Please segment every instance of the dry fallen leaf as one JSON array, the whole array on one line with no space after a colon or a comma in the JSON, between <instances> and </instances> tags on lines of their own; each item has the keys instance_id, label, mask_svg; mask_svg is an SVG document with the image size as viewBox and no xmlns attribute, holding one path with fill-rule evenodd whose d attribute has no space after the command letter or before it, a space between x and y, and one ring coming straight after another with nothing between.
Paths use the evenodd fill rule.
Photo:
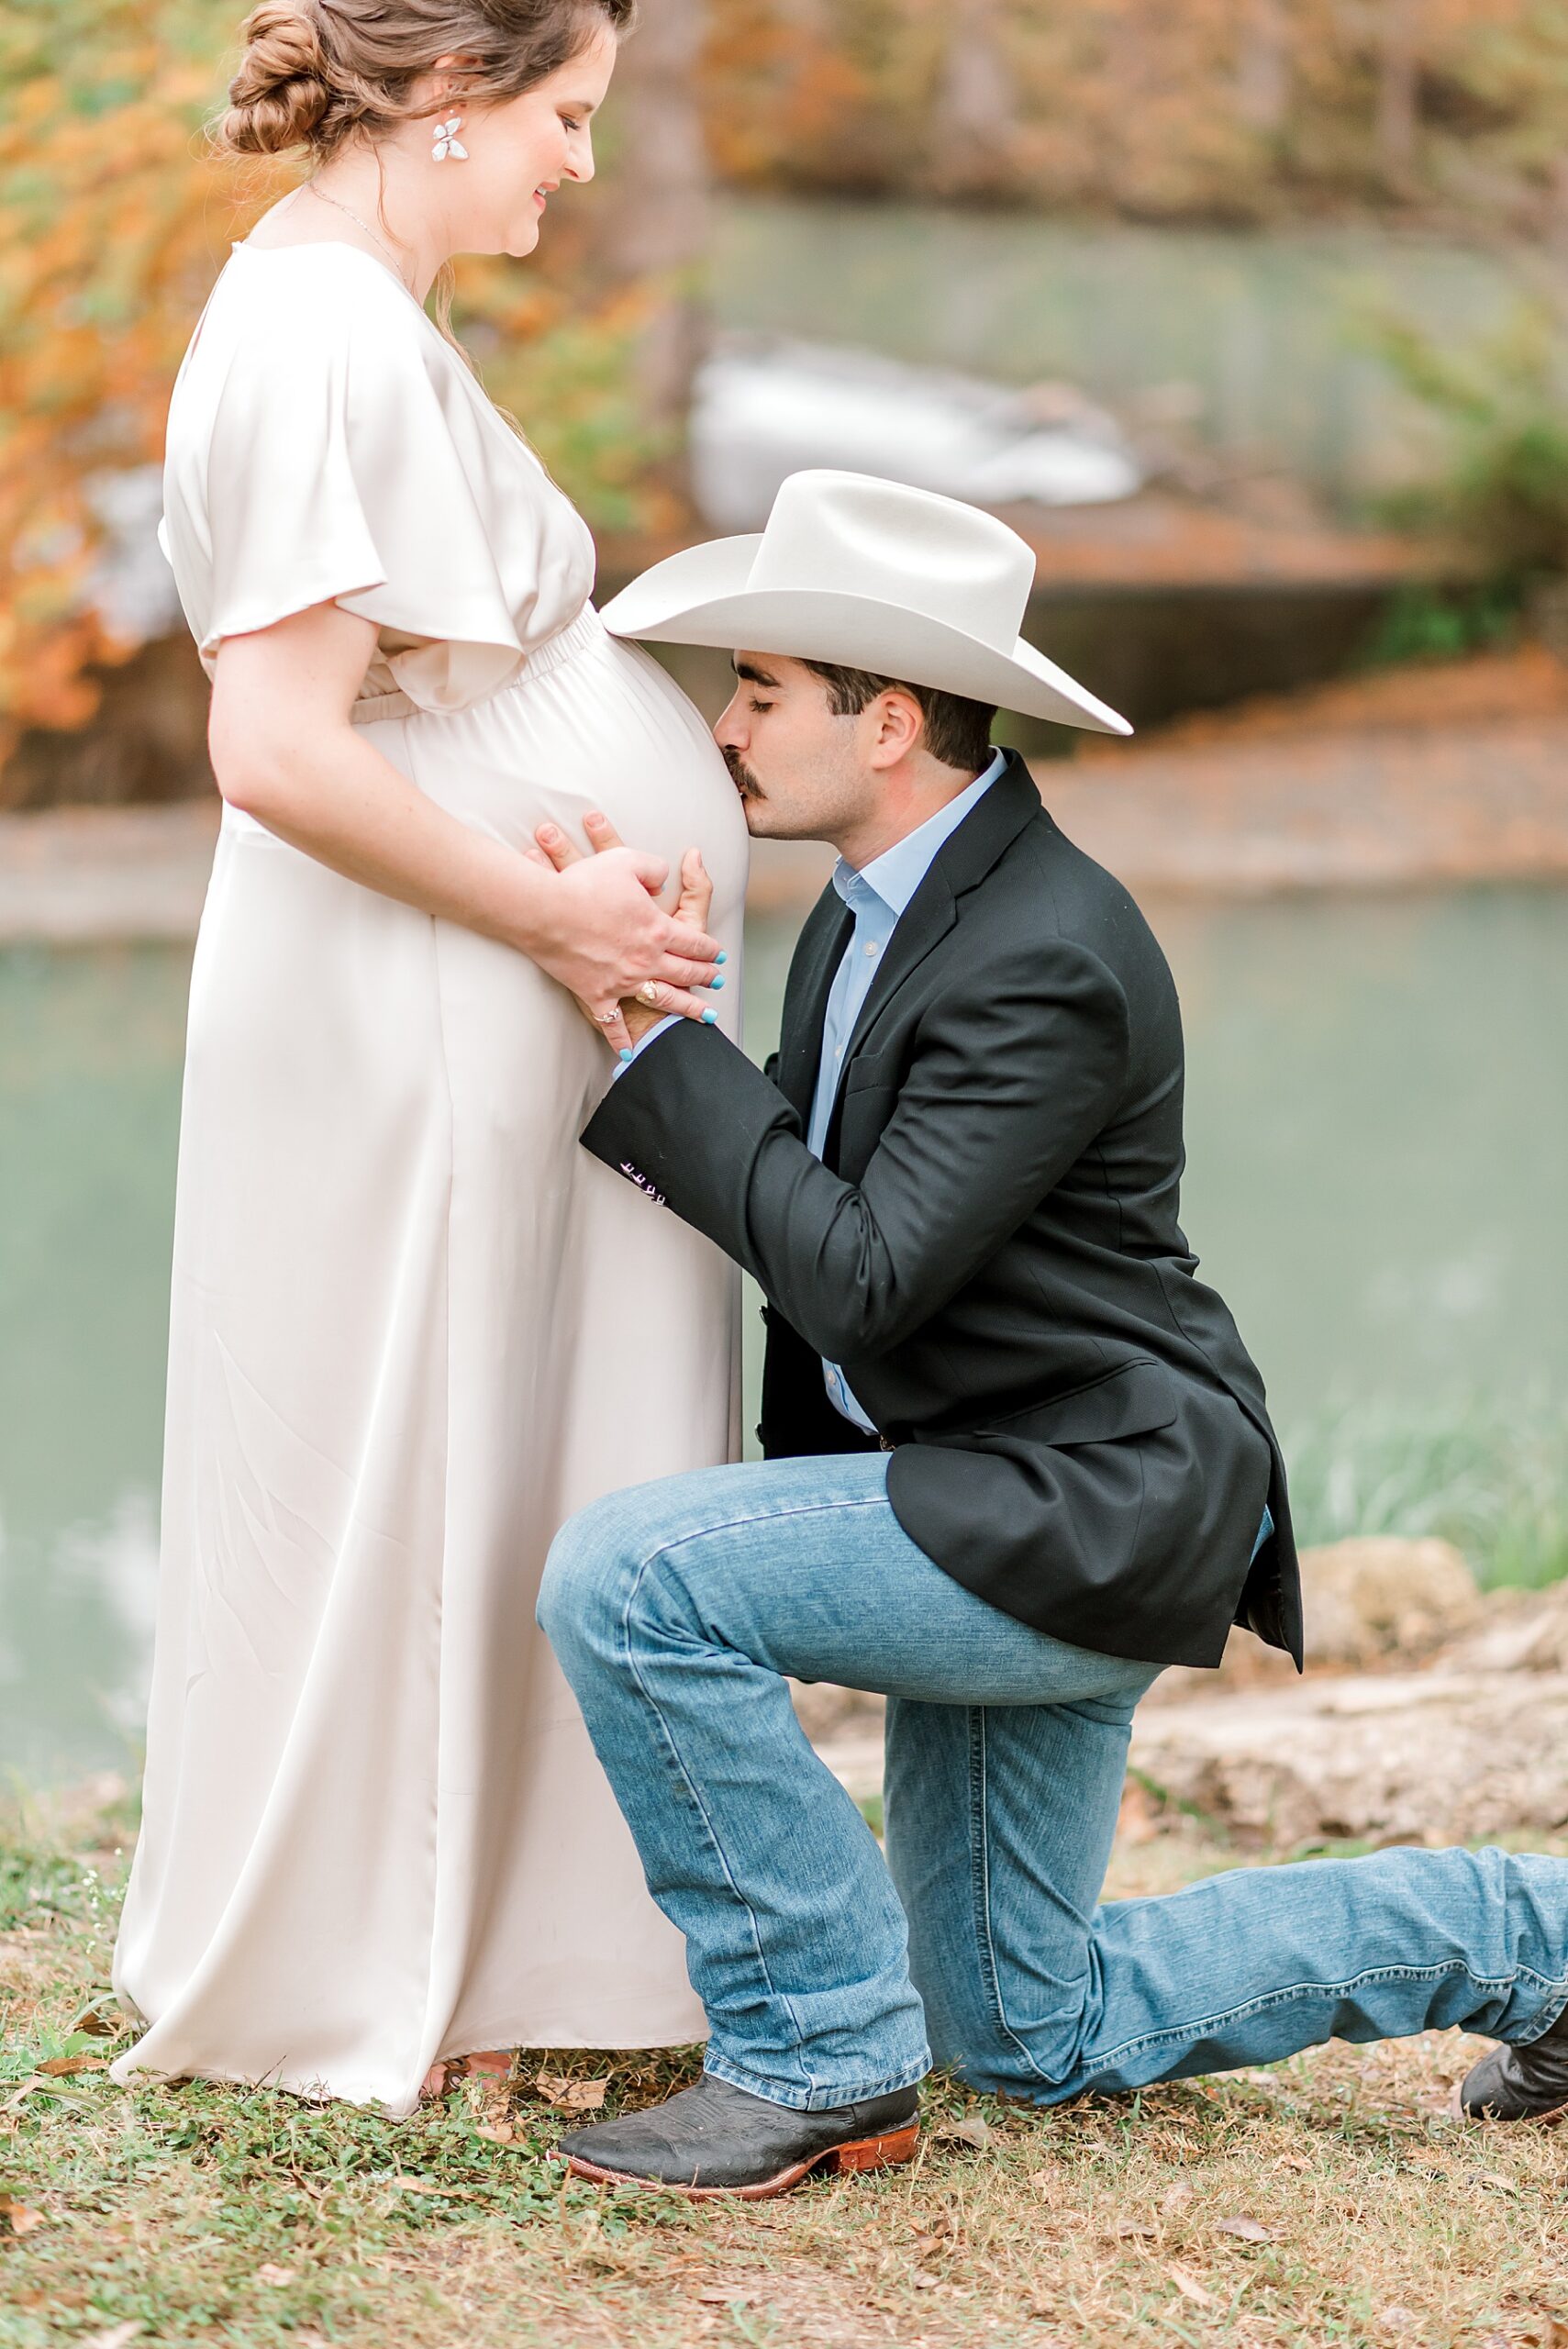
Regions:
<instances>
[{"instance_id":1,"label":"dry fallen leaf","mask_svg":"<svg viewBox=\"0 0 1568 2349\"><path fill-rule=\"evenodd\" d=\"M418 2194L452 2199L476 2199L471 2189L444 2186L399 2173L386 2181L395 2188Z\"/></svg>"},{"instance_id":2,"label":"dry fallen leaf","mask_svg":"<svg viewBox=\"0 0 1568 2349\"><path fill-rule=\"evenodd\" d=\"M0 2196L0 2221L4 2221L13 2238L24 2237L48 2222L44 2214L7 2196Z\"/></svg>"},{"instance_id":3,"label":"dry fallen leaf","mask_svg":"<svg viewBox=\"0 0 1568 2349\"><path fill-rule=\"evenodd\" d=\"M1165 2271L1180 2293L1196 2304L1205 2307L1216 2307L1219 2305L1218 2299L1184 2269L1173 2264L1168 2266Z\"/></svg>"},{"instance_id":4,"label":"dry fallen leaf","mask_svg":"<svg viewBox=\"0 0 1568 2349\"><path fill-rule=\"evenodd\" d=\"M978 2115L966 2115L957 2120L945 2123L935 2132L939 2142L960 2142L981 2153L989 2149L992 2140L992 2132L985 2121Z\"/></svg>"},{"instance_id":5,"label":"dry fallen leaf","mask_svg":"<svg viewBox=\"0 0 1568 2349\"><path fill-rule=\"evenodd\" d=\"M745 2289L720 2287L705 2289L697 2295L698 2305L721 2307L748 2307L754 2304L757 2295Z\"/></svg>"},{"instance_id":6,"label":"dry fallen leaf","mask_svg":"<svg viewBox=\"0 0 1568 2349\"><path fill-rule=\"evenodd\" d=\"M92 2335L77 2344L77 2349L122 2349L145 2330L142 2321L130 2320Z\"/></svg>"},{"instance_id":7,"label":"dry fallen leaf","mask_svg":"<svg viewBox=\"0 0 1568 2349\"><path fill-rule=\"evenodd\" d=\"M481 2124L476 2131L477 2135L485 2140L503 2144L510 2144L516 2141L517 2132L509 2123L502 2122L495 2124Z\"/></svg>"},{"instance_id":8,"label":"dry fallen leaf","mask_svg":"<svg viewBox=\"0 0 1568 2349\"><path fill-rule=\"evenodd\" d=\"M610 2082L608 2076L592 2080L572 2080L563 2076L539 2074L533 2084L537 2092L557 2109L571 2112L581 2112L599 2110L603 2107Z\"/></svg>"},{"instance_id":9,"label":"dry fallen leaf","mask_svg":"<svg viewBox=\"0 0 1568 2349\"><path fill-rule=\"evenodd\" d=\"M917 2273L913 2278L913 2288L917 2290L925 2290L940 2288L942 2278L923 2271Z\"/></svg>"},{"instance_id":10,"label":"dry fallen leaf","mask_svg":"<svg viewBox=\"0 0 1568 2349\"><path fill-rule=\"evenodd\" d=\"M296 2271L273 2264L265 2264L255 2271L254 2281L258 2284L268 2288L280 2288L291 2284L295 2279Z\"/></svg>"},{"instance_id":11,"label":"dry fallen leaf","mask_svg":"<svg viewBox=\"0 0 1568 2349\"><path fill-rule=\"evenodd\" d=\"M1114 2230L1116 2237L1123 2239L1151 2237L1158 2232L1152 2225L1134 2221L1125 2220L1118 2222Z\"/></svg>"},{"instance_id":12,"label":"dry fallen leaf","mask_svg":"<svg viewBox=\"0 0 1568 2349\"><path fill-rule=\"evenodd\" d=\"M1244 2216L1237 2216L1224 2219L1217 2222L1217 2232L1251 2243L1266 2243L1273 2239L1271 2231L1254 2218Z\"/></svg>"},{"instance_id":13,"label":"dry fallen leaf","mask_svg":"<svg viewBox=\"0 0 1568 2349\"><path fill-rule=\"evenodd\" d=\"M1182 2182L1173 2186L1162 2196L1161 2210L1170 2215L1191 2203L1195 2198L1195 2188L1189 2183Z\"/></svg>"},{"instance_id":14,"label":"dry fallen leaf","mask_svg":"<svg viewBox=\"0 0 1568 2349\"><path fill-rule=\"evenodd\" d=\"M94 2056L79 2055L46 2060L36 2066L37 2075L41 2077L67 2076L85 2072L106 2070L107 2066L106 2059Z\"/></svg>"}]
</instances>

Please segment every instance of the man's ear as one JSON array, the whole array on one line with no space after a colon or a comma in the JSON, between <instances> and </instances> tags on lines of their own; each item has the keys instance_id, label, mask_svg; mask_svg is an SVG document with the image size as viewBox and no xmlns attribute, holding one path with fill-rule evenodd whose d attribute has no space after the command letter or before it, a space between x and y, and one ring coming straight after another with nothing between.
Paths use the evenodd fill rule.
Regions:
<instances>
[{"instance_id":1,"label":"man's ear","mask_svg":"<svg viewBox=\"0 0 1568 2349\"><path fill-rule=\"evenodd\" d=\"M925 713L916 696L902 687L891 687L879 696L872 707L873 729L870 760L874 768L886 769L897 765L917 747L925 731Z\"/></svg>"}]
</instances>

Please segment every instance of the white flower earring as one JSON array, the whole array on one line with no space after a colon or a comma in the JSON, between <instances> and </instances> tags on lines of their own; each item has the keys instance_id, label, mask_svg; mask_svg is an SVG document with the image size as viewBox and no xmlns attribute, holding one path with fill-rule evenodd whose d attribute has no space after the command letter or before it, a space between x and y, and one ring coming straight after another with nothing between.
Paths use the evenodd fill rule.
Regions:
<instances>
[{"instance_id":1,"label":"white flower earring","mask_svg":"<svg viewBox=\"0 0 1568 2349\"><path fill-rule=\"evenodd\" d=\"M454 114L435 125L432 161L438 162L449 159L467 160L467 150L456 135L462 126L463 117Z\"/></svg>"}]
</instances>

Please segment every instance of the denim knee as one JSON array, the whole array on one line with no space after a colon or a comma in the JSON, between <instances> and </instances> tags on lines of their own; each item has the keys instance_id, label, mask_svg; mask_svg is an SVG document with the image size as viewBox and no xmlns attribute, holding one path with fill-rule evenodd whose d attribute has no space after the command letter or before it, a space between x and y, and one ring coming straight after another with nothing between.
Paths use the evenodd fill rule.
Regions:
<instances>
[{"instance_id":1,"label":"denim knee","mask_svg":"<svg viewBox=\"0 0 1568 2349\"><path fill-rule=\"evenodd\" d=\"M608 1495L583 1508L560 1528L548 1555L536 1606L536 1620L570 1676L573 1662L604 1655L613 1644L642 1554L622 1505L622 1495Z\"/></svg>"}]
</instances>

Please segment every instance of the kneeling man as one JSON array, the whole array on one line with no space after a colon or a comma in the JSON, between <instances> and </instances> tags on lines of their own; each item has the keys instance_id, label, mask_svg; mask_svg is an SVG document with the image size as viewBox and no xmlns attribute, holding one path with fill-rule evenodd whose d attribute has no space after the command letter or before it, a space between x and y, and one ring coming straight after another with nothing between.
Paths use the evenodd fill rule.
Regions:
<instances>
[{"instance_id":1,"label":"kneeling man","mask_svg":"<svg viewBox=\"0 0 1568 2349\"><path fill-rule=\"evenodd\" d=\"M1044 2103L1276 2059L1314 2043L1457 2026L1505 2041L1460 2091L1462 2109L1519 2119L1568 2102L1568 1864L1540 1857L1414 1850L1220 1876L1168 1898L1100 1904L1134 1706L1164 1664L1217 1665L1233 1620L1301 1659L1299 1593L1284 1475L1258 1373L1178 1227L1184 1060L1177 999L1162 954L1129 894L1057 830L1021 758L989 749L996 705L1108 731L1122 722L1019 639L1033 558L1002 522L949 500L852 475L809 473L786 483L763 537L691 551L647 573L606 615L623 634L734 648L740 688L717 729L755 835L830 840L841 861L804 930L787 984L780 1055L763 1074L716 1031L628 1006L641 1041L585 1132L587 1148L748 1268L768 1299L762 1463L685 1475L607 1497L562 1530L539 1608L639 1848L651 1893L682 1932L712 2032L702 2081L655 2110L579 2131L564 2146L581 2175L762 2197L821 2165L870 2168L915 2150L918 2082L935 2061L978 2087ZM886 1693L885 1854L796 1725L785 1675ZM650 1409L680 1408L675 1362Z\"/></svg>"}]
</instances>

